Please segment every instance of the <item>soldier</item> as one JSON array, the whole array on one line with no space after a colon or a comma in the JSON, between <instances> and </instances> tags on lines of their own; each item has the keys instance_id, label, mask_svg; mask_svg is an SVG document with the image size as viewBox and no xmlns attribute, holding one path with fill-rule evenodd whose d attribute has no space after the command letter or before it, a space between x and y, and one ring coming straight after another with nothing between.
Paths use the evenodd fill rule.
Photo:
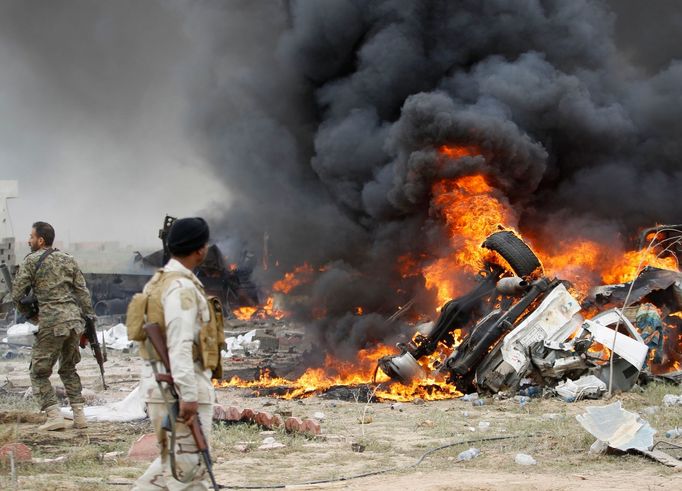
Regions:
<instances>
[{"instance_id":1,"label":"soldier","mask_svg":"<svg viewBox=\"0 0 682 491\"><path fill-rule=\"evenodd\" d=\"M208 439L211 427L215 394L211 379L215 363L205 363L201 354L221 349L216 343L206 346L204 336L198 336L212 321L209 304L201 283L192 271L204 261L208 250L209 228L202 218L185 218L174 221L167 238L167 245L172 258L144 287L143 315L147 322L160 324L165 335L174 384L179 396L179 413L175 428L175 446L171 448L173 438L161 425L168 412L168 404L172 399L167 386L161 389L155 380L154 372L165 373L163 364L158 361L150 345L136 334L129 334L129 338L141 340L140 353L146 362L142 370L141 389L147 403L147 410L158 439L161 454L135 483L133 490L160 490L208 489L207 473L188 426L197 416ZM134 318L135 298L128 309L128 319ZM173 465L170 453L174 454L174 470ZM131 321L127 326L131 333ZM221 320L219 328L223 329Z\"/></svg>"},{"instance_id":2,"label":"soldier","mask_svg":"<svg viewBox=\"0 0 682 491\"><path fill-rule=\"evenodd\" d=\"M54 228L48 223L39 221L33 224L28 243L32 252L26 257L17 274L13 287L12 296L18 310L39 326L33 345L30 370L33 393L41 405L41 410L47 413L47 422L38 428L42 430L61 430L66 428L66 423L61 413L54 389L49 380L55 364L59 359L59 373L73 411L73 428L85 428L84 400L81 394L82 388L76 365L80 361L79 340L84 330L84 316L95 317L90 296L83 275L73 257L52 247L55 236ZM38 306L38 313L22 300L31 288Z\"/></svg>"}]
</instances>

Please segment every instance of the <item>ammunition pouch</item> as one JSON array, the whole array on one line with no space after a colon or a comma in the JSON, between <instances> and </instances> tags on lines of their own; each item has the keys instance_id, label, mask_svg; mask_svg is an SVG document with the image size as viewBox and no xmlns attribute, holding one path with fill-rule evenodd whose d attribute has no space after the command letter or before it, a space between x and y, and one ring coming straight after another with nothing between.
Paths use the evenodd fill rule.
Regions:
<instances>
[{"instance_id":1,"label":"ammunition pouch","mask_svg":"<svg viewBox=\"0 0 682 491\"><path fill-rule=\"evenodd\" d=\"M222 378L221 350L225 347L223 312L221 302L217 297L205 296L203 289L197 281L181 273L160 271L155 274L143 292L135 294L128 305L126 323L128 338L139 343L140 355L143 359L159 361L157 353L148 343L144 325L150 323L158 323L165 338L166 327L161 296L170 282L175 279L182 278L192 279L197 288L207 301L210 319L207 323L202 323L198 338L198 342L193 345L193 360L201 362L204 369L212 369L212 378Z\"/></svg>"},{"instance_id":2,"label":"ammunition pouch","mask_svg":"<svg viewBox=\"0 0 682 491\"><path fill-rule=\"evenodd\" d=\"M199 350L201 354L203 366L212 370L212 378L221 379L223 375L223 369L221 359L221 351L225 346L224 323L222 306L220 300L214 296L207 297L210 319L208 323L202 326L199 338L200 343Z\"/></svg>"},{"instance_id":3,"label":"ammunition pouch","mask_svg":"<svg viewBox=\"0 0 682 491\"><path fill-rule=\"evenodd\" d=\"M143 328L146 322L145 319L149 295L143 292L144 293L138 293L133 296L127 308L126 321L127 335L129 340L141 342L146 341L146 334Z\"/></svg>"}]
</instances>

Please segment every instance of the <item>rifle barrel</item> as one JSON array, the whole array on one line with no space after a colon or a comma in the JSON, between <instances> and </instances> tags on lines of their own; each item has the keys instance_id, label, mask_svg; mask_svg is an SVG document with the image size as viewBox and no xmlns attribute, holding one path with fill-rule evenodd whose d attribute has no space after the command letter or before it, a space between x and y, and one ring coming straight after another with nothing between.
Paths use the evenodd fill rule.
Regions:
<instances>
[{"instance_id":1,"label":"rifle barrel","mask_svg":"<svg viewBox=\"0 0 682 491\"><path fill-rule=\"evenodd\" d=\"M8 291L8 292L12 293L12 278L8 268L6 264L2 263L1 265L0 263L0 273L1 273Z\"/></svg>"},{"instance_id":2,"label":"rifle barrel","mask_svg":"<svg viewBox=\"0 0 682 491\"><path fill-rule=\"evenodd\" d=\"M144 325L144 327L147 337L151 343L166 371L163 375L155 372L155 378L161 390L161 382L165 382L169 388L172 396L175 398L175 402L171 407L162 424L162 428L170 431L172 426L170 419L177 419L179 411L179 398L174 385L172 377L169 357L167 347L164 339L161 333L159 324L154 323ZM217 483L213 473L210 454L207 441L204 434L197 414L189 428L194 440L201 455L212 483L213 488L217 490L222 488Z\"/></svg>"}]
</instances>

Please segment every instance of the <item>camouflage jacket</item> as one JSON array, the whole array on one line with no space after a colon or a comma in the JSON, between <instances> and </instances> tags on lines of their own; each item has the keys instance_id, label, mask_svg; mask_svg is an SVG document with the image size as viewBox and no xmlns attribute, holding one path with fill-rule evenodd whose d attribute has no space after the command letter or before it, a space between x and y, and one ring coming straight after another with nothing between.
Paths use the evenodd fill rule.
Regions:
<instances>
[{"instance_id":1,"label":"camouflage jacket","mask_svg":"<svg viewBox=\"0 0 682 491\"><path fill-rule=\"evenodd\" d=\"M19 301L29 287L33 287L39 306L39 323L40 329L54 329L54 336L68 335L70 329L74 328L82 330L84 323L81 315L94 316L91 298L82 273L73 257L65 252L56 250L46 257L36 275L36 266L45 249L30 253L25 259L19 270L13 283L12 297L20 312L26 313Z\"/></svg>"}]
</instances>

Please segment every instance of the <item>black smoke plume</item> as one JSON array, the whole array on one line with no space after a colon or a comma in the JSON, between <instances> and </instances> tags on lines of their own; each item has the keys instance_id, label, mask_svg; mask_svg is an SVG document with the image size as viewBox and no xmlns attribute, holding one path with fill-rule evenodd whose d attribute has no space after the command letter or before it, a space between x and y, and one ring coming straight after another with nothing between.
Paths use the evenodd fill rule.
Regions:
<instances>
[{"instance_id":1,"label":"black smoke plume","mask_svg":"<svg viewBox=\"0 0 682 491\"><path fill-rule=\"evenodd\" d=\"M682 205L676 194L682 185L682 61L657 52L666 61L643 66L632 53L633 42L622 48L616 43L617 16L608 3L584 0L526 0L400 1L325 0L321 1L203 3L187 12L187 30L202 38L204 59L199 58L195 86L197 135L206 144L207 155L235 197L230 208L214 217L228 233L261 251L267 241L268 267L260 275L268 283L305 262L319 270L310 283L292 291L285 307L317 328L320 349L344 355L373 342L390 340L401 328L384 320L401 305L416 296L415 311L435 307L420 278L401 279L397 259L407 253L430 260L444 251L442 223L429 214L431 183L436 179L483 172L514 207L520 227L547 242L572 234L598 240L610 240L656 222L679 222ZM444 144L471 145L484 149L484 157L468 157L437 166L437 148ZM618 13L630 22L637 13L630 1ZM358 306L372 315L354 315Z\"/></svg>"}]
</instances>

